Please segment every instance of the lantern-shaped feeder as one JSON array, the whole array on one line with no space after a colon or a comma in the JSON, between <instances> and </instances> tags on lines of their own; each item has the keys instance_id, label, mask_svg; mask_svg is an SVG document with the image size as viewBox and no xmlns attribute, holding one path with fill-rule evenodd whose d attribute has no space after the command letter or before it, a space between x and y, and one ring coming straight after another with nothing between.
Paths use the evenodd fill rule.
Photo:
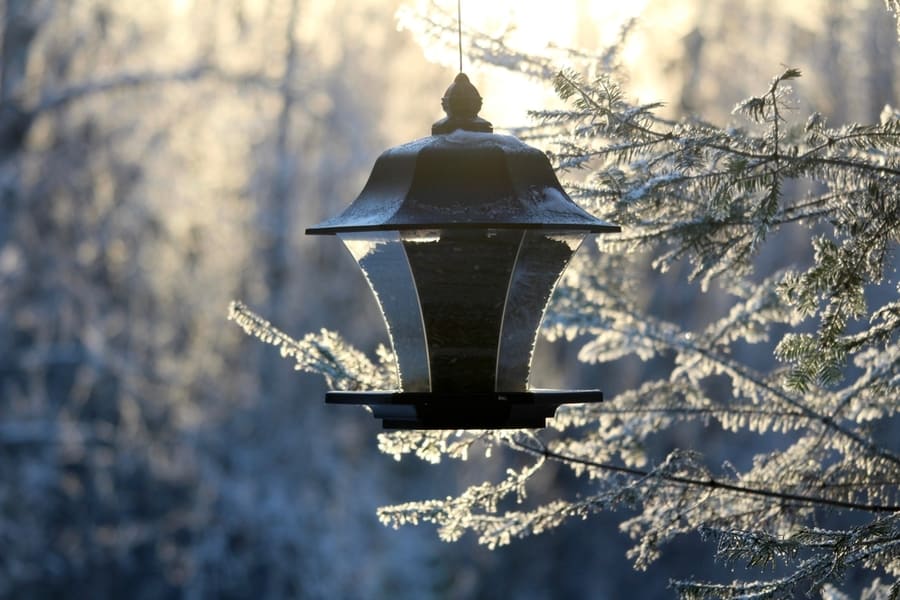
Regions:
<instances>
[{"instance_id":1,"label":"lantern-shaped feeder","mask_svg":"<svg viewBox=\"0 0 900 600\"><path fill-rule=\"evenodd\" d=\"M601 391L532 390L527 386L538 329L552 292L572 255L588 234L620 231L618 226L597 219L578 207L562 189L545 154L511 136L493 134L491 124L477 116L482 99L464 74L460 73L441 101L448 116L433 125L432 135L388 150L379 157L360 196L339 215L305 231L309 234L334 234L340 237L364 272L383 313L398 364L399 390L357 392L329 391L325 398L328 403L368 405L386 428L419 429L543 427L561 403L602 401Z\"/></svg>"}]
</instances>

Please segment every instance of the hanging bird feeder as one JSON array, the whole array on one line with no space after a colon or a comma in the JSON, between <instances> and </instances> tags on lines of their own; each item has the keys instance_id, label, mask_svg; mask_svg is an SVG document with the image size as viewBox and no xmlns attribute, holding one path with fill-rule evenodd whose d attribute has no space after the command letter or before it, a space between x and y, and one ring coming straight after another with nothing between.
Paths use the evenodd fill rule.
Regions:
<instances>
[{"instance_id":1,"label":"hanging bird feeder","mask_svg":"<svg viewBox=\"0 0 900 600\"><path fill-rule=\"evenodd\" d=\"M459 74L441 101L447 116L433 125L432 135L388 150L379 157L361 194L339 215L306 230L307 235L337 234L360 266L382 310L397 361L399 390L358 392L328 391L326 403L367 405L388 429L437 429L543 427L560 404L602 401L600 390L533 390L528 383L538 330L552 292L572 255L588 234L620 231L618 226L599 220L578 207L562 188L545 154L511 136L494 134L491 123L478 117L482 99L464 73Z\"/></svg>"}]
</instances>

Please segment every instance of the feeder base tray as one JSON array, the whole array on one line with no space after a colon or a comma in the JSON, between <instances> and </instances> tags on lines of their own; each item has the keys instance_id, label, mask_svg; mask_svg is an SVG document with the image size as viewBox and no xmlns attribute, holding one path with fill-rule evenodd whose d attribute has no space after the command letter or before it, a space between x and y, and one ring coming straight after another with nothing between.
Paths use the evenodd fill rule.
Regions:
<instances>
[{"instance_id":1,"label":"feeder base tray","mask_svg":"<svg viewBox=\"0 0 900 600\"><path fill-rule=\"evenodd\" d=\"M375 417L382 420L384 429L494 429L539 428L546 427L546 420L554 416L557 408L562 404L602 402L602 392L598 390L532 390L524 392L461 392L457 393L380 391L330 391L326 393L326 403L360 405L368 406Z\"/></svg>"}]
</instances>

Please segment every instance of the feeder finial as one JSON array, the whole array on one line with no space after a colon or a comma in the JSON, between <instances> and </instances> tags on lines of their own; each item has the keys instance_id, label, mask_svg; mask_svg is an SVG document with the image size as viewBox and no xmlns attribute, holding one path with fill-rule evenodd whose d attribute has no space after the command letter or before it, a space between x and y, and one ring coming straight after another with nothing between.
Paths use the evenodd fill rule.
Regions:
<instances>
[{"instance_id":1,"label":"feeder finial","mask_svg":"<svg viewBox=\"0 0 900 600\"><path fill-rule=\"evenodd\" d=\"M432 135L447 134L459 129L476 132L493 133L493 128L491 123L477 116L482 106L482 99L477 90L464 73L460 72L444 94L441 104L447 116L432 125Z\"/></svg>"}]
</instances>

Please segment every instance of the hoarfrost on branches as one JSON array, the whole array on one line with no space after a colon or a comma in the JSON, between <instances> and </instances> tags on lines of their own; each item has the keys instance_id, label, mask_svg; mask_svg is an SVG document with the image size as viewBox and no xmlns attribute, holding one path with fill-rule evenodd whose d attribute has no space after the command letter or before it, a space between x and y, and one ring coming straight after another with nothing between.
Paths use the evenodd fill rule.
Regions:
<instances>
[{"instance_id":1,"label":"hoarfrost on branches","mask_svg":"<svg viewBox=\"0 0 900 600\"><path fill-rule=\"evenodd\" d=\"M760 569L760 579L727 582L673 581L673 587L683 598L772 598L814 592L828 599L845 598L838 588L847 569L863 569L872 575L862 598L900 597L900 459L894 433L900 401L900 305L896 270L900 223L900 117L888 106L877 123L832 126L822 114L799 115L792 86L802 83L800 70L786 67L760 93L736 104L733 124L719 126L695 117L672 121L658 115L659 104L635 104L626 99L613 61L602 60L600 75L590 79L575 69L551 70L547 60L524 57L498 41L472 41L476 58L537 77L549 75L566 109L534 112L535 124L516 133L547 146L574 197L596 215L622 225L623 233L598 237L596 252L579 254L571 263L543 326L546 339L579 340L579 361L604 364L629 356L672 361L667 377L647 380L601 404L561 407L548 432L399 432L380 435L378 447L398 460L410 454L434 464L444 458L465 459L473 448L517 461L501 480L471 486L455 496L382 507L377 514L387 526L434 523L442 540L453 541L470 532L491 549L618 506L635 511L620 526L635 542L629 553L637 569L647 568L674 538L699 530L714 546L717 559L754 568L778 566L786 576ZM725 294L731 304L724 315L698 326L656 316L642 299L641 277L648 263L660 273L686 264L701 293ZM318 371L334 383L361 386L383 381L382 370L325 333L296 343L282 340L267 324L250 321L250 331L287 349L302 368ZM651 436L691 423L774 440L742 469L688 447L652 454ZM533 504L526 493L535 476L552 462L587 480L590 493ZM766 271L757 258L779 232L807 236L811 263ZM416 21L423 35L445 36L450 25L439 18ZM748 358L747 345L757 345L778 360L761 366ZM317 344L337 349L334 356L321 354ZM844 512L854 519L831 518Z\"/></svg>"}]
</instances>

